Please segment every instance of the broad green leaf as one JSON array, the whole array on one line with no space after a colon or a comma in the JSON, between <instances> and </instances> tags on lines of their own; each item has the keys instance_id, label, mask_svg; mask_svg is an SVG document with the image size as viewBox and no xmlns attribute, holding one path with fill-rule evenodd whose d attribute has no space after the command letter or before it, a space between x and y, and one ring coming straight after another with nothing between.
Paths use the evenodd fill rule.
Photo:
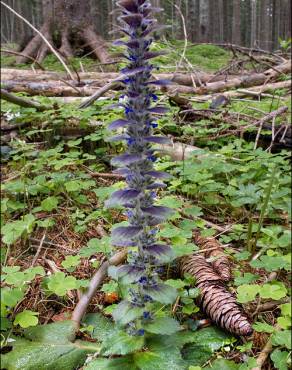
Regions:
<instances>
[{"instance_id":1,"label":"broad green leaf","mask_svg":"<svg viewBox=\"0 0 292 370\"><path fill-rule=\"evenodd\" d=\"M1 304L10 308L13 308L24 296L24 289L20 288L9 288L5 287L1 289Z\"/></svg>"},{"instance_id":2,"label":"broad green leaf","mask_svg":"<svg viewBox=\"0 0 292 370\"><path fill-rule=\"evenodd\" d=\"M41 206L42 210L51 212L52 210L57 208L58 204L58 198L53 196L52 196L45 199L41 202Z\"/></svg>"},{"instance_id":3,"label":"broad green leaf","mask_svg":"<svg viewBox=\"0 0 292 370\"><path fill-rule=\"evenodd\" d=\"M196 364L197 365L202 365L207 362L214 352L218 350L223 346L230 341L230 336L226 333L215 327L209 327L204 329L194 332L193 339L193 343L188 344L184 347L182 351L183 357L188 363L190 365Z\"/></svg>"},{"instance_id":4,"label":"broad green leaf","mask_svg":"<svg viewBox=\"0 0 292 370\"><path fill-rule=\"evenodd\" d=\"M79 252L79 255L83 257L89 257L96 254L101 252L105 254L111 253L112 249L109 237L103 237L102 239L94 238L90 239L87 244L87 247L81 248Z\"/></svg>"},{"instance_id":5,"label":"broad green leaf","mask_svg":"<svg viewBox=\"0 0 292 370\"><path fill-rule=\"evenodd\" d=\"M185 287L187 284L186 282L180 279L167 279L169 280L165 281L166 284L173 287L173 288L178 289Z\"/></svg>"},{"instance_id":6,"label":"broad green leaf","mask_svg":"<svg viewBox=\"0 0 292 370\"><path fill-rule=\"evenodd\" d=\"M156 318L150 323L144 326L144 327L146 331L151 333L165 335L169 335L181 330L181 328L178 322L172 318L168 317L160 317Z\"/></svg>"},{"instance_id":7,"label":"broad green leaf","mask_svg":"<svg viewBox=\"0 0 292 370\"><path fill-rule=\"evenodd\" d=\"M237 298L238 302L242 303L246 303L254 300L256 296L259 292L260 290L260 286L256 285L252 285L244 284L237 288Z\"/></svg>"},{"instance_id":8,"label":"broad green leaf","mask_svg":"<svg viewBox=\"0 0 292 370\"><path fill-rule=\"evenodd\" d=\"M291 318L286 316L284 317L278 317L277 320L278 325L283 329L288 329L291 325Z\"/></svg>"},{"instance_id":9,"label":"broad green leaf","mask_svg":"<svg viewBox=\"0 0 292 370\"><path fill-rule=\"evenodd\" d=\"M38 312L34 312L30 310L24 310L16 315L14 322L14 325L19 325L23 328L27 328L31 326L35 326L38 324L38 320L37 316L40 314Z\"/></svg>"},{"instance_id":10,"label":"broad green leaf","mask_svg":"<svg viewBox=\"0 0 292 370\"><path fill-rule=\"evenodd\" d=\"M287 303L280 305L280 307L282 315L291 317L291 309L292 311L291 303Z\"/></svg>"},{"instance_id":11,"label":"broad green leaf","mask_svg":"<svg viewBox=\"0 0 292 370\"><path fill-rule=\"evenodd\" d=\"M106 318L106 317L99 313L93 313L91 314L87 314L83 322L86 326L91 326L93 327L92 336L93 338L99 340L97 341L102 341L109 337L115 332L118 330L113 321L110 320Z\"/></svg>"},{"instance_id":12,"label":"broad green leaf","mask_svg":"<svg viewBox=\"0 0 292 370\"><path fill-rule=\"evenodd\" d=\"M65 187L68 193L69 192L74 192L79 190L83 188L82 187L79 181L75 180L71 180L73 181L67 181L69 182L65 183Z\"/></svg>"},{"instance_id":13,"label":"broad green leaf","mask_svg":"<svg viewBox=\"0 0 292 370\"><path fill-rule=\"evenodd\" d=\"M255 281L259 278L259 276L251 273L244 273L244 275L242 276L236 277L234 280L234 284L237 286L245 284L247 284L251 283Z\"/></svg>"},{"instance_id":14,"label":"broad green leaf","mask_svg":"<svg viewBox=\"0 0 292 370\"><path fill-rule=\"evenodd\" d=\"M263 268L268 271L270 272L272 271L276 271L281 269L285 269L286 271L290 271L291 269L291 258L290 256L288 260L283 256L273 256L263 255L265 256L261 256L259 260L252 261L251 260L250 265L255 268Z\"/></svg>"},{"instance_id":15,"label":"broad green leaf","mask_svg":"<svg viewBox=\"0 0 292 370\"><path fill-rule=\"evenodd\" d=\"M113 332L111 336L107 336L104 340L102 344L101 352L100 353L105 356L116 355L124 355L138 351L142 349L144 345L144 340L145 340L144 336L134 336L128 334L123 330Z\"/></svg>"},{"instance_id":16,"label":"broad green leaf","mask_svg":"<svg viewBox=\"0 0 292 370\"><path fill-rule=\"evenodd\" d=\"M214 370L237 370L239 369L239 365L238 365L233 361L225 359L218 359L213 362L211 367L204 368L207 370L211 369Z\"/></svg>"},{"instance_id":17,"label":"broad green leaf","mask_svg":"<svg viewBox=\"0 0 292 370\"><path fill-rule=\"evenodd\" d=\"M33 230L35 223L35 218L32 214L28 214L24 216L22 220L19 220L7 223L1 228L1 234L3 235L2 239L5 244L10 245L12 244L18 239L25 233L29 233Z\"/></svg>"},{"instance_id":18,"label":"broad green leaf","mask_svg":"<svg viewBox=\"0 0 292 370\"><path fill-rule=\"evenodd\" d=\"M272 335L272 341L273 345L285 346L287 349L291 349L291 335L290 330L280 330L282 331L278 331Z\"/></svg>"},{"instance_id":19,"label":"broad green leaf","mask_svg":"<svg viewBox=\"0 0 292 370\"><path fill-rule=\"evenodd\" d=\"M124 356L120 358L99 358L95 359L90 362L82 369L86 370L117 370L121 369L134 370L138 370L137 366L134 364L132 356Z\"/></svg>"},{"instance_id":20,"label":"broad green leaf","mask_svg":"<svg viewBox=\"0 0 292 370\"><path fill-rule=\"evenodd\" d=\"M118 305L114 311L113 310L113 315L112 315L114 319L118 324L123 326L141 316L143 312L143 308L137 307L132 306L128 301L123 301L118 304Z\"/></svg>"},{"instance_id":21,"label":"broad green leaf","mask_svg":"<svg viewBox=\"0 0 292 370\"><path fill-rule=\"evenodd\" d=\"M56 294L60 296L64 296L69 290L76 289L79 287L76 278L72 276L67 276L62 272L58 272L49 277L48 286L49 290Z\"/></svg>"},{"instance_id":22,"label":"broad green leaf","mask_svg":"<svg viewBox=\"0 0 292 370\"><path fill-rule=\"evenodd\" d=\"M195 206L191 206L193 207L189 207L184 209L184 213L189 216L196 217L202 216L203 215L202 208Z\"/></svg>"},{"instance_id":23,"label":"broad green leaf","mask_svg":"<svg viewBox=\"0 0 292 370\"><path fill-rule=\"evenodd\" d=\"M270 356L274 364L276 369L283 370L288 370L288 363L289 353L286 351L282 351L279 349L275 349Z\"/></svg>"},{"instance_id":24,"label":"broad green leaf","mask_svg":"<svg viewBox=\"0 0 292 370\"><path fill-rule=\"evenodd\" d=\"M266 323L257 322L252 325L253 329L254 329L258 332L260 332L273 333L275 330L276 329L272 326Z\"/></svg>"},{"instance_id":25,"label":"broad green leaf","mask_svg":"<svg viewBox=\"0 0 292 370\"><path fill-rule=\"evenodd\" d=\"M76 330L76 324L72 321L63 321L56 323L25 329L24 334L24 338L17 338L16 341L11 343L13 350L2 356L2 367L8 370L32 370L36 369L41 370L74 370L84 364L87 354L99 351L99 346L93 343L78 341L74 342Z\"/></svg>"},{"instance_id":26,"label":"broad green leaf","mask_svg":"<svg viewBox=\"0 0 292 370\"><path fill-rule=\"evenodd\" d=\"M147 289L144 289L144 292L150 296L153 299L163 304L172 304L175 300L176 299L178 294L176 290L172 287L168 285L162 283L158 283L155 287Z\"/></svg>"},{"instance_id":27,"label":"broad green leaf","mask_svg":"<svg viewBox=\"0 0 292 370\"><path fill-rule=\"evenodd\" d=\"M61 265L66 269L73 267L75 267L79 265L80 261L80 257L78 256L74 256L70 255L72 256L67 256L64 261L62 261Z\"/></svg>"},{"instance_id":28,"label":"broad green leaf","mask_svg":"<svg viewBox=\"0 0 292 370\"><path fill-rule=\"evenodd\" d=\"M285 297L287 293L287 290L285 286L282 282L271 282L273 283L268 283L263 285L260 289L259 293L260 293L261 298L270 298L276 300L278 300Z\"/></svg>"}]
</instances>

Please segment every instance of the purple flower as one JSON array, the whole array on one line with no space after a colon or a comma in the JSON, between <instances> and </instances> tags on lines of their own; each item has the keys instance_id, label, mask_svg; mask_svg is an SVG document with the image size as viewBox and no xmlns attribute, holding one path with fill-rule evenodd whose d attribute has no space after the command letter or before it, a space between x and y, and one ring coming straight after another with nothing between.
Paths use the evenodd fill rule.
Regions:
<instances>
[{"instance_id":1,"label":"purple flower","mask_svg":"<svg viewBox=\"0 0 292 370\"><path fill-rule=\"evenodd\" d=\"M115 277L121 279L123 284L128 284L129 298L123 301L127 311L126 315L134 319L127 324L128 332L132 335L144 336L143 320L152 320L152 302L157 301L163 303L161 297L166 300L170 287L163 288L157 273L157 267L165 257L172 258L172 250L170 246L161 243L157 240L158 224L164 220L171 212L167 207L155 205L156 190L165 185L155 180L169 178L168 174L154 170L154 164L157 159L151 146L155 144L164 144L169 142L168 138L152 134L153 129L159 127L154 118L155 115L162 115L168 111L163 105L156 106L151 104L159 99L153 91L155 86L169 84L167 80L155 80L151 74L155 66L149 62L162 52L151 52L150 47L153 41L150 33L164 28L157 25L151 14L160 10L152 8L150 0L118 0L117 4L122 13L119 19L121 25L120 30L129 38L115 43L128 49L122 54L129 62L127 66L121 70L122 74L117 80L123 82L125 100L117 105L125 109L125 117L114 121L109 126L110 130L123 129L122 133L118 132L112 139L126 141L126 151L111 160L112 165L120 168L114 172L124 176L127 184L125 189L115 191L107 202L108 206L122 205L127 208L128 225L116 227L112 232L112 244L119 247L134 247L132 253L128 255L128 264L118 267L115 271ZM119 314L114 311L112 316L118 321Z\"/></svg>"}]
</instances>

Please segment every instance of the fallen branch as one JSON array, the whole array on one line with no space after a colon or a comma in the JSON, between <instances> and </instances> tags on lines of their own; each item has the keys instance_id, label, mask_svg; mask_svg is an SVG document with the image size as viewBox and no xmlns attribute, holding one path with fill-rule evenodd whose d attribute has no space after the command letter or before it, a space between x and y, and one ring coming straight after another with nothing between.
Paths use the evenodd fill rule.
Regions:
<instances>
[{"instance_id":1,"label":"fallen branch","mask_svg":"<svg viewBox=\"0 0 292 370\"><path fill-rule=\"evenodd\" d=\"M46 110L50 108L41 104L40 103L29 99L16 96L10 93L4 89L1 89L0 95L1 99L5 100L17 105L24 107L34 108L39 111L44 111Z\"/></svg>"},{"instance_id":2,"label":"fallen branch","mask_svg":"<svg viewBox=\"0 0 292 370\"><path fill-rule=\"evenodd\" d=\"M259 355L256 360L257 366L251 369L252 370L261 370L270 353L272 352L273 347L272 340L272 336L270 336L270 337L266 344L259 354ZM275 325L275 330L279 330L281 328L277 325Z\"/></svg>"},{"instance_id":3,"label":"fallen branch","mask_svg":"<svg viewBox=\"0 0 292 370\"><path fill-rule=\"evenodd\" d=\"M93 276L89 284L87 291L82 295L73 312L71 319L76 322L77 325L80 326L80 323L86 311L89 304L96 292L98 288L102 283L107 276L108 272L108 267L112 265L116 266L120 264L125 260L127 255L127 250L122 251L117 253L107 261L102 264L97 271Z\"/></svg>"},{"instance_id":4,"label":"fallen branch","mask_svg":"<svg viewBox=\"0 0 292 370\"><path fill-rule=\"evenodd\" d=\"M92 104L99 98L103 96L104 94L110 90L117 89L120 85L121 87L121 83L112 81L114 82L110 82L98 90L89 98L81 103L78 108L81 109L88 107Z\"/></svg>"}]
</instances>

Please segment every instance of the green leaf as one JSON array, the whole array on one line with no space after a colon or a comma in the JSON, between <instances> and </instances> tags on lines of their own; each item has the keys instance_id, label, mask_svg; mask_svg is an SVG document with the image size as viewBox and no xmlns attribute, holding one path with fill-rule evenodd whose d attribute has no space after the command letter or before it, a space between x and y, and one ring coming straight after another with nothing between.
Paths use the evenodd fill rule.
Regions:
<instances>
[{"instance_id":1,"label":"green leaf","mask_svg":"<svg viewBox=\"0 0 292 370\"><path fill-rule=\"evenodd\" d=\"M156 318L150 323L144 326L144 327L146 331L151 333L165 335L169 335L181 330L181 328L178 322L172 318L168 317L160 317Z\"/></svg>"},{"instance_id":2,"label":"green leaf","mask_svg":"<svg viewBox=\"0 0 292 370\"><path fill-rule=\"evenodd\" d=\"M287 293L287 290L285 286L282 282L271 282L273 283L268 283L263 285L260 289L259 293L260 293L261 298L270 298L276 300L278 300L285 297Z\"/></svg>"},{"instance_id":3,"label":"green leaf","mask_svg":"<svg viewBox=\"0 0 292 370\"><path fill-rule=\"evenodd\" d=\"M61 265L66 269L73 267L75 267L79 265L80 261L80 257L78 256L74 256L70 255L72 256L67 256L64 261L62 261Z\"/></svg>"},{"instance_id":4,"label":"green leaf","mask_svg":"<svg viewBox=\"0 0 292 370\"><path fill-rule=\"evenodd\" d=\"M270 356L274 364L276 369L283 370L288 370L288 366L287 361L288 363L289 353L286 351L282 351L279 349L275 349Z\"/></svg>"},{"instance_id":5,"label":"green leaf","mask_svg":"<svg viewBox=\"0 0 292 370\"><path fill-rule=\"evenodd\" d=\"M290 330L282 330L277 332L272 335L272 344L275 345L284 346L288 349L291 349L291 335Z\"/></svg>"},{"instance_id":6,"label":"green leaf","mask_svg":"<svg viewBox=\"0 0 292 370\"><path fill-rule=\"evenodd\" d=\"M134 370L139 370L133 362L133 358L130 356L124 356L120 358L114 358L110 359L106 358L101 358L95 359L88 363L87 366L83 367L84 370L117 370L121 369Z\"/></svg>"},{"instance_id":7,"label":"green leaf","mask_svg":"<svg viewBox=\"0 0 292 370\"><path fill-rule=\"evenodd\" d=\"M270 272L272 271L276 271L281 269L285 269L286 271L290 271L291 269L291 258L287 259L283 256L273 256L263 255L265 256L261 256L259 260L251 261L250 264L253 268L263 268L268 271Z\"/></svg>"},{"instance_id":8,"label":"green leaf","mask_svg":"<svg viewBox=\"0 0 292 370\"><path fill-rule=\"evenodd\" d=\"M27 328L31 326L36 326L38 323L38 319L36 316L40 315L39 314L38 312L34 312L30 310L24 310L16 315L14 322L14 325L19 325L23 328Z\"/></svg>"},{"instance_id":9,"label":"green leaf","mask_svg":"<svg viewBox=\"0 0 292 370\"><path fill-rule=\"evenodd\" d=\"M52 210L57 208L58 204L58 198L53 196L47 198L41 202L41 207L43 211L48 211L48 212L52 211Z\"/></svg>"},{"instance_id":10,"label":"green leaf","mask_svg":"<svg viewBox=\"0 0 292 370\"><path fill-rule=\"evenodd\" d=\"M180 208L184 205L184 201L177 198L178 197L172 196L166 196L159 200L159 205L163 205L168 207L171 208L176 209Z\"/></svg>"},{"instance_id":11,"label":"green leaf","mask_svg":"<svg viewBox=\"0 0 292 370\"><path fill-rule=\"evenodd\" d=\"M146 289L144 289L145 293L147 294L153 299L163 304L172 304L175 300L176 299L178 294L176 290L172 287L168 285L161 283L156 286L152 288Z\"/></svg>"},{"instance_id":12,"label":"green leaf","mask_svg":"<svg viewBox=\"0 0 292 370\"><path fill-rule=\"evenodd\" d=\"M193 207L189 207L184 209L184 213L189 216L196 217L202 216L203 215L202 208L195 206L191 206Z\"/></svg>"},{"instance_id":13,"label":"green leaf","mask_svg":"<svg viewBox=\"0 0 292 370\"><path fill-rule=\"evenodd\" d=\"M176 259L177 258L192 254L193 252L198 250L198 248L195 244L191 243L189 243L183 242L185 243L180 243L176 245L173 245L173 251L175 255Z\"/></svg>"},{"instance_id":14,"label":"green leaf","mask_svg":"<svg viewBox=\"0 0 292 370\"><path fill-rule=\"evenodd\" d=\"M83 248L79 251L79 255L86 257L90 257L90 256L101 252L102 253L107 254L111 252L112 248L110 242L110 238L108 237L103 237L102 239L94 238L90 239L87 244L87 247Z\"/></svg>"},{"instance_id":15,"label":"green leaf","mask_svg":"<svg viewBox=\"0 0 292 370\"><path fill-rule=\"evenodd\" d=\"M252 285L244 284L237 288L237 301L241 303L246 303L251 301L255 299L256 295L258 294L260 290L260 286L256 285Z\"/></svg>"},{"instance_id":16,"label":"green leaf","mask_svg":"<svg viewBox=\"0 0 292 370\"><path fill-rule=\"evenodd\" d=\"M143 308L137 307L132 306L128 301L123 301L118 304L118 305L114 311L113 310L113 315L112 315L114 319L118 324L123 326L141 316L143 312Z\"/></svg>"},{"instance_id":17,"label":"green leaf","mask_svg":"<svg viewBox=\"0 0 292 370\"><path fill-rule=\"evenodd\" d=\"M165 283L170 286L171 286L176 289L180 289L186 286L187 284L186 282L180 279L168 279Z\"/></svg>"},{"instance_id":18,"label":"green leaf","mask_svg":"<svg viewBox=\"0 0 292 370\"><path fill-rule=\"evenodd\" d=\"M291 318L286 316L287 317L279 317L277 318L277 322L282 329L288 329L291 325Z\"/></svg>"},{"instance_id":19,"label":"green leaf","mask_svg":"<svg viewBox=\"0 0 292 370\"><path fill-rule=\"evenodd\" d=\"M1 289L1 301L2 305L11 308L15 307L18 302L24 297L24 289L20 288L9 288L5 287Z\"/></svg>"},{"instance_id":20,"label":"green leaf","mask_svg":"<svg viewBox=\"0 0 292 370\"><path fill-rule=\"evenodd\" d=\"M21 237L24 233L31 233L35 224L35 218L32 214L28 214L24 216L22 220L19 220L7 223L1 228L1 233L3 236L2 240L5 244L10 245L12 244Z\"/></svg>"},{"instance_id":21,"label":"green leaf","mask_svg":"<svg viewBox=\"0 0 292 370\"><path fill-rule=\"evenodd\" d=\"M218 350L227 343L229 343L231 336L216 327L207 327L209 328L202 329L193 333L193 343L188 344L184 347L182 351L183 357L188 363L190 365L196 364L197 365L202 365L207 362L214 352Z\"/></svg>"},{"instance_id":22,"label":"green leaf","mask_svg":"<svg viewBox=\"0 0 292 370\"><path fill-rule=\"evenodd\" d=\"M251 283L255 281L259 278L259 276L251 273L244 273L244 275L242 276L236 277L234 281L234 284L237 286L245 284L247 284Z\"/></svg>"},{"instance_id":23,"label":"green leaf","mask_svg":"<svg viewBox=\"0 0 292 370\"><path fill-rule=\"evenodd\" d=\"M281 310L282 315L288 316L291 317L291 312L292 308L291 307L291 303L286 303L284 304L283 304L279 306Z\"/></svg>"},{"instance_id":24,"label":"green leaf","mask_svg":"<svg viewBox=\"0 0 292 370\"><path fill-rule=\"evenodd\" d=\"M70 181L66 183L65 182L65 187L67 192L74 192L82 189L82 187L79 181L75 180L71 180L73 181Z\"/></svg>"},{"instance_id":25,"label":"green leaf","mask_svg":"<svg viewBox=\"0 0 292 370\"><path fill-rule=\"evenodd\" d=\"M97 341L102 341L109 337L111 337L112 334L118 330L115 325L114 322L108 319L101 314L99 313L94 313L92 314L87 314L84 320L83 319L83 324L86 326L91 326L93 327L92 338L99 340Z\"/></svg>"},{"instance_id":26,"label":"green leaf","mask_svg":"<svg viewBox=\"0 0 292 370\"><path fill-rule=\"evenodd\" d=\"M239 366L233 361L225 359L217 359L212 363L212 367L208 367L204 369L209 370L210 369L215 370L238 370Z\"/></svg>"},{"instance_id":27,"label":"green leaf","mask_svg":"<svg viewBox=\"0 0 292 370\"><path fill-rule=\"evenodd\" d=\"M234 256L237 261L243 261L249 259L249 258L251 255L252 254L248 251L242 251L244 252L236 253Z\"/></svg>"},{"instance_id":28,"label":"green leaf","mask_svg":"<svg viewBox=\"0 0 292 370\"><path fill-rule=\"evenodd\" d=\"M252 326L257 332L261 332L272 333L275 331L275 328L272 326L266 323L257 322L252 325Z\"/></svg>"},{"instance_id":29,"label":"green leaf","mask_svg":"<svg viewBox=\"0 0 292 370\"><path fill-rule=\"evenodd\" d=\"M8 370L31 370L35 369L42 370L48 370L52 369L73 370L83 365L87 356L87 354L97 352L100 348L93 343L78 341L74 342L76 330L76 324L72 321L64 321L56 323L25 329L24 334L24 338L17 338L16 341L11 343L13 350L2 356L2 367Z\"/></svg>"},{"instance_id":30,"label":"green leaf","mask_svg":"<svg viewBox=\"0 0 292 370\"><path fill-rule=\"evenodd\" d=\"M49 279L48 286L49 290L56 294L60 296L62 296L66 295L67 291L78 288L78 283L75 277L71 276L67 276L62 272L58 272L49 277Z\"/></svg>"},{"instance_id":31,"label":"green leaf","mask_svg":"<svg viewBox=\"0 0 292 370\"><path fill-rule=\"evenodd\" d=\"M111 336L107 336L104 340L102 344L101 352L100 353L105 356L116 355L124 355L138 351L142 349L144 345L144 340L145 340L144 336L134 336L128 334L123 330L113 332Z\"/></svg>"}]
</instances>

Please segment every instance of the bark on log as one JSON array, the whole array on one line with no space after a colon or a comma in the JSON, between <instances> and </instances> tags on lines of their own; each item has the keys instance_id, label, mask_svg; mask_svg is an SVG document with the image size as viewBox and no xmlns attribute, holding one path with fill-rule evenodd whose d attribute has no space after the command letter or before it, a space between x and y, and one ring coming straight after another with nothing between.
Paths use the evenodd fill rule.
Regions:
<instances>
[{"instance_id":1,"label":"bark on log","mask_svg":"<svg viewBox=\"0 0 292 370\"><path fill-rule=\"evenodd\" d=\"M212 93L216 93L230 89L242 87L246 88L247 87L262 85L275 78L282 74L286 74L290 73L291 69L291 60L277 66L277 71L274 69L270 69L262 73L257 73L249 75L240 76L225 82L226 81L220 81L216 82L208 83L204 86L199 87L195 88L184 86L183 88L180 86L167 86L163 88L163 91L170 93L182 93L198 95L203 95Z\"/></svg>"},{"instance_id":2,"label":"bark on log","mask_svg":"<svg viewBox=\"0 0 292 370\"><path fill-rule=\"evenodd\" d=\"M66 80L67 78L66 74L47 71L46 72L14 69L8 68L1 69L2 79L7 80L45 81L50 80L59 80L61 79ZM226 80L226 76L218 75L220 76L215 76L202 72L197 72L196 74L184 73L159 73L153 74L155 78L160 79L166 79L171 81L177 84L187 86L193 86L194 83L200 86L200 82L205 83L211 78L213 78L213 81L221 81ZM110 72L80 72L78 74L82 82L87 80L92 81L99 80L104 81L108 81L113 80L119 77L120 73ZM234 76L228 76L228 79L234 78Z\"/></svg>"}]
</instances>

